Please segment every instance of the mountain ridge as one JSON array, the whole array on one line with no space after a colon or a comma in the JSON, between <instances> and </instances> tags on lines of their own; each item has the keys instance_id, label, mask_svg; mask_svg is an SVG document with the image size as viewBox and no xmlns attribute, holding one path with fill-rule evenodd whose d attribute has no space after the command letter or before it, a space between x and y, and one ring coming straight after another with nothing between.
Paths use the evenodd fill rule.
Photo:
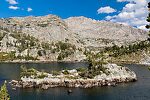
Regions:
<instances>
[{"instance_id":1,"label":"mountain ridge","mask_svg":"<svg viewBox=\"0 0 150 100\"><path fill-rule=\"evenodd\" d=\"M32 16L24 17L13 17L4 19L0 19L0 41L1 45L0 52L5 52L10 53L8 52L14 51L15 52L15 56L25 56L30 55L38 58L39 59L56 61L59 58L64 58L59 60L70 60L68 61L81 60L86 59L84 52L87 48L94 51L98 51L102 48L109 47L116 45L120 46L124 45L128 45L134 43L142 41L147 40L148 36L147 32L146 31L134 28L120 24L106 21L99 21L88 18L82 16L78 17L71 17L66 19L62 19L59 17L55 15L49 15L45 16L40 16L36 17ZM45 52L40 56L39 53L41 50ZM61 48L61 46L66 46L67 49Z\"/></svg>"}]
</instances>

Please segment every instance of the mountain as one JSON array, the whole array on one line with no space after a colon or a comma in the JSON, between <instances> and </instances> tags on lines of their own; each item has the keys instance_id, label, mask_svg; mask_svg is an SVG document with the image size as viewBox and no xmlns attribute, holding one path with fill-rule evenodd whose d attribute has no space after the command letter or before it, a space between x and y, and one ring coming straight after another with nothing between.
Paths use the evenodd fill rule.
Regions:
<instances>
[{"instance_id":1,"label":"mountain","mask_svg":"<svg viewBox=\"0 0 150 100\"><path fill-rule=\"evenodd\" d=\"M146 40L148 36L146 32L142 30L138 29L129 26L121 25L123 24L114 23L106 21L99 21L93 20L89 18L81 17L72 17L65 20L70 30L74 33L84 42L85 42L86 46L93 46L98 47L111 45L115 44L118 45L122 45L129 44L134 42Z\"/></svg>"},{"instance_id":2,"label":"mountain","mask_svg":"<svg viewBox=\"0 0 150 100\"><path fill-rule=\"evenodd\" d=\"M17 17L2 19L0 19L0 59L4 60L5 59L9 58L9 60L13 60L12 57L17 60L18 59L27 59L27 60L36 58L37 59L42 60L55 61L60 60L69 61L73 61L86 59L86 56L84 54L85 49L89 49L95 51L102 49L100 48L109 47L115 45L121 46L122 45L126 45L142 41L147 40L148 36L146 31L127 26L121 24L104 21L99 21L84 17L71 17L67 19L61 19L60 17L53 15L46 15L48 16L43 16L35 17L31 16L25 17Z\"/></svg>"}]
</instances>

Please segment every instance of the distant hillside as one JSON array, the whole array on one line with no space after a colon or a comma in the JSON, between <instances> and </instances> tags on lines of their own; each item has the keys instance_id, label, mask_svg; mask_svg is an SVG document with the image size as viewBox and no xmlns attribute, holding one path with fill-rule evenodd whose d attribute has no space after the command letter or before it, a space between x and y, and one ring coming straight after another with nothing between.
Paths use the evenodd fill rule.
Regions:
<instances>
[{"instance_id":1,"label":"distant hillside","mask_svg":"<svg viewBox=\"0 0 150 100\"><path fill-rule=\"evenodd\" d=\"M148 36L146 31L119 24L105 21L99 21L93 20L89 18L83 17L72 17L64 20L54 15L46 15L48 16L32 17L34 16L24 17L16 17L12 18L0 19L0 59L4 60L23 59L30 60L34 59L53 61L61 60L66 61L74 61L78 60L78 61L86 59L86 57L84 54L85 49L89 49L94 50L94 51L99 50L105 47L109 47L114 45L118 45L118 46L130 44L141 41L147 40Z\"/></svg>"}]
</instances>

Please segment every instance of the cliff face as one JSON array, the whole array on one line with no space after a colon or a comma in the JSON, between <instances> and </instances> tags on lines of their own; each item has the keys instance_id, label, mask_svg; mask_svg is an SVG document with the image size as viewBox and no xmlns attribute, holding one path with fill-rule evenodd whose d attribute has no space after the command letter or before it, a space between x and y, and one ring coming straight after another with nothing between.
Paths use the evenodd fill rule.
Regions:
<instances>
[{"instance_id":1,"label":"cliff face","mask_svg":"<svg viewBox=\"0 0 150 100\"><path fill-rule=\"evenodd\" d=\"M0 52L5 52L9 53L13 51L16 57L23 57L28 56L35 57L41 60L55 60L53 61L60 60L71 61L78 60L82 60L86 58L84 54L83 55L84 49L85 47L93 50L97 50L97 49L109 46L118 45L124 45L145 40L148 38L147 32L146 32L142 30L133 28L129 26L125 26L120 24L110 22L93 20L89 18L81 17L72 17L64 20L54 15L46 15L48 16L32 17L33 16L25 17L17 17L4 19L0 19Z\"/></svg>"}]
</instances>

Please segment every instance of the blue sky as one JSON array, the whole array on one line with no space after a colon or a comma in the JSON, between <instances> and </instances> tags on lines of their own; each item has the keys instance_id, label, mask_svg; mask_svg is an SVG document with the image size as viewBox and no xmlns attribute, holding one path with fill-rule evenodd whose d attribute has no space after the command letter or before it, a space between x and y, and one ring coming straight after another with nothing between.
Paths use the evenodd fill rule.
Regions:
<instances>
[{"instance_id":1,"label":"blue sky","mask_svg":"<svg viewBox=\"0 0 150 100\"><path fill-rule=\"evenodd\" d=\"M83 16L98 20L109 20L109 21L121 23L140 28L140 27L143 28L143 26L147 23L144 21L148 13L146 10L147 10L147 2L150 1L150 0L0 0L0 15L1 19L2 17L6 18L8 17L23 16L27 16L31 15L36 16L40 16L50 14L54 14L59 16L62 18L67 18L73 16ZM131 23L131 18L134 22L135 21L138 23L132 22ZM142 14L137 14L137 12L141 13ZM145 13L142 12L144 11Z\"/></svg>"},{"instance_id":2,"label":"blue sky","mask_svg":"<svg viewBox=\"0 0 150 100\"><path fill-rule=\"evenodd\" d=\"M21 9L15 10L14 10L7 8L13 4L9 4L6 0L1 0L0 3L1 4L0 8L1 14L0 12L0 17L4 17L21 16L25 16L32 15L36 16L43 15L51 14L55 14L63 18L67 18L71 16L84 16L99 20L99 19L103 19L107 14L97 14L97 10L101 7L106 6L110 6L115 8L116 9L121 10L125 3L117 3L116 0L17 0L15 1L19 3L15 5L12 6L16 6L20 8ZM34 9L30 12L28 12L27 9L28 7Z\"/></svg>"}]
</instances>

